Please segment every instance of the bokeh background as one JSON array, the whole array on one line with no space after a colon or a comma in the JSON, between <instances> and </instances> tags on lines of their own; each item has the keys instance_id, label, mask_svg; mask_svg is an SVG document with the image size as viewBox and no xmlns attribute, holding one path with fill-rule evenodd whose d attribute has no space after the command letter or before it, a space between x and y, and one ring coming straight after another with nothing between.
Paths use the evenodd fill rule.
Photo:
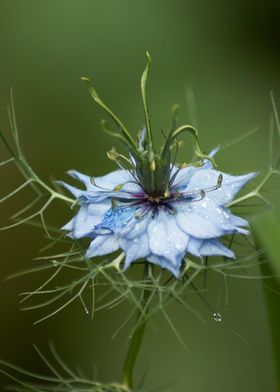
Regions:
<instances>
[{"instance_id":1,"label":"bokeh background","mask_svg":"<svg viewBox=\"0 0 280 392\"><path fill-rule=\"evenodd\" d=\"M105 153L115 143L101 131L100 124L103 115L89 97L79 76L92 76L101 94L135 133L143 123L139 81L145 62L145 51L149 50L153 60L149 89L149 97L154 133L170 125L170 107L175 103L181 103L181 120L194 123L199 129L205 151L227 142L260 124L261 130L252 137L220 154L219 163L224 170L233 173L261 170L267 166L268 125L271 108L269 93L273 88L277 99L280 86L280 58L279 1L246 1L156 0L152 1L106 0L0 0L0 129L8 130L6 106L9 102L10 87L13 86L22 144L29 161L44 179L66 179L65 171L72 168L95 175L101 175L114 168ZM270 335L260 280L235 280L229 282L229 307L222 302L220 310L226 323L215 323L202 301L190 299L207 320L205 325L179 306L169 309L171 315L190 350L183 349L162 317L156 317L148 330L138 364L138 378L149 368L146 384L147 390L171 383L170 391L274 392L275 378ZM100 313L91 321L78 303L36 327L32 325L40 313L20 311L19 294L41 282L37 274L5 282L8 275L34 265L39 249L46 244L43 231L32 227L20 227L0 234L1 253L0 282L0 357L35 371L45 371L32 347L35 343L47 353L49 340L54 342L60 354L71 366L78 367L88 374L93 370L101 382L119 379L127 336L125 331L111 342L111 337L123 319L122 308ZM11 167L0 168L1 197L20 183L20 175ZM30 198L27 192L1 207L1 226ZM58 203L48 218L59 226L72 214ZM0 149L1 160L9 157L1 144ZM249 343L244 343L231 329L238 331ZM191 156L191 145L185 144L186 156ZM1 386L8 382L1 376Z\"/></svg>"}]
</instances>

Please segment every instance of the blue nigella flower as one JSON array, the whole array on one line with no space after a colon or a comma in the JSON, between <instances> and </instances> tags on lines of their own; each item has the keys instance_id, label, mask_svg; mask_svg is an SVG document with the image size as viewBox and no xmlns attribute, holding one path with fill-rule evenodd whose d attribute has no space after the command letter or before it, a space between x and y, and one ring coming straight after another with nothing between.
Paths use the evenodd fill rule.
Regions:
<instances>
[{"instance_id":1,"label":"blue nigella flower","mask_svg":"<svg viewBox=\"0 0 280 392\"><path fill-rule=\"evenodd\" d=\"M249 224L246 220L231 213L227 206L243 186L254 177L255 173L238 176L232 176L213 169L213 164L205 159L200 167L190 166L183 168L174 166L170 172L169 189L168 194L156 196L152 196L147 193L133 172L126 170L118 170L101 177L92 178L76 171L69 171L70 176L84 183L86 189L82 190L67 184L62 183L79 201L81 206L76 216L62 228L74 239L86 237L93 239L86 253L87 258L109 254L121 248L126 253L125 269L134 261L143 258L150 262L167 269L177 277L179 276L183 258L188 253L198 257L219 255L234 258L233 251L224 246L218 239L224 235L235 233L248 234L248 230L244 228Z\"/></svg>"},{"instance_id":2,"label":"blue nigella flower","mask_svg":"<svg viewBox=\"0 0 280 392\"><path fill-rule=\"evenodd\" d=\"M198 257L218 255L234 258L233 251L224 246L218 239L224 235L235 233L249 234L245 228L248 224L246 220L231 213L227 206L243 186L254 177L255 173L238 176L232 176L218 171L213 157L217 149L207 156L201 150L197 132L191 125L184 125L176 128L177 119L175 111L171 129L167 132L163 131L164 141L160 149L154 147L146 95L146 86L151 60L147 52L147 64L141 79L141 88L145 117L145 125L136 142L123 123L103 101L99 96L88 78L81 78L87 83L91 97L110 117L116 125L116 130L109 129L106 123L102 123L105 130L125 144L129 153L129 158L117 153L115 149L108 153L108 157L114 160L121 168L102 177L93 178L75 171L69 171L70 175L84 184L84 190L62 183L76 198L81 205L77 215L63 227L73 239L87 237L93 239L86 253L87 258L109 254L121 249L126 253L124 269L134 261L143 258L150 262L167 269L177 277L179 276L184 256L188 253ZM183 132L189 132L194 138L194 148L198 161L192 164L174 165L181 142L180 137Z\"/></svg>"}]
</instances>

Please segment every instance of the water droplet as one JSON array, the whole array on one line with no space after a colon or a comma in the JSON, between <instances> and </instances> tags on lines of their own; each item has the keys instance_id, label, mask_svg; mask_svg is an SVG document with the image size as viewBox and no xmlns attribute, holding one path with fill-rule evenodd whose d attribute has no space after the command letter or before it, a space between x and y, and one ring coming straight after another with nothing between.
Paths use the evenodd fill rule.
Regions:
<instances>
[{"instance_id":1,"label":"water droplet","mask_svg":"<svg viewBox=\"0 0 280 392\"><path fill-rule=\"evenodd\" d=\"M230 217L229 213L225 211L223 211L223 215L225 219L229 219Z\"/></svg>"},{"instance_id":2,"label":"water droplet","mask_svg":"<svg viewBox=\"0 0 280 392\"><path fill-rule=\"evenodd\" d=\"M58 266L58 262L55 260L52 261L53 266L57 267Z\"/></svg>"},{"instance_id":3,"label":"water droplet","mask_svg":"<svg viewBox=\"0 0 280 392\"><path fill-rule=\"evenodd\" d=\"M222 317L220 313L213 313L213 317L216 322L221 322L222 321Z\"/></svg>"}]
</instances>

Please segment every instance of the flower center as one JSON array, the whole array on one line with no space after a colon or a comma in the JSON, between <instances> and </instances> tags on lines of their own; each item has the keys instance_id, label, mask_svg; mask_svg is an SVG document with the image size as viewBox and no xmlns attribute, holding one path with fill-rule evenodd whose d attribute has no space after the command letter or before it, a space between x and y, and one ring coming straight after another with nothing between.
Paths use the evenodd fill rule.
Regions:
<instances>
[{"instance_id":1,"label":"flower center","mask_svg":"<svg viewBox=\"0 0 280 392\"><path fill-rule=\"evenodd\" d=\"M152 205L157 206L162 206L166 205L166 203L171 199L168 199L164 196L148 196L146 200Z\"/></svg>"},{"instance_id":2,"label":"flower center","mask_svg":"<svg viewBox=\"0 0 280 392\"><path fill-rule=\"evenodd\" d=\"M172 202L172 197L161 196L145 195L142 200L142 205L145 205L144 209L145 213L150 212L151 212L153 218L157 215L160 210L164 210L170 214L174 214L176 212L172 205L171 200Z\"/></svg>"}]
</instances>

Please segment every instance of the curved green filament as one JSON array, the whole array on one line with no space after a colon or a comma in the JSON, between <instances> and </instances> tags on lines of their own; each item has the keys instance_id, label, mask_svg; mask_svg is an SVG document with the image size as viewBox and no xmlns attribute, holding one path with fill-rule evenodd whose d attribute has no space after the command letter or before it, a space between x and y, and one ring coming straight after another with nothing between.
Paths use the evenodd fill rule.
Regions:
<instances>
[{"instance_id":1,"label":"curved green filament","mask_svg":"<svg viewBox=\"0 0 280 392\"><path fill-rule=\"evenodd\" d=\"M135 150L137 150L137 146L135 142L130 133L115 113L113 113L111 109L107 106L99 96L94 87L90 79L86 77L82 77L81 80L85 82L87 85L91 96L96 103L110 116L120 130L130 147L131 147Z\"/></svg>"},{"instance_id":2,"label":"curved green filament","mask_svg":"<svg viewBox=\"0 0 280 392\"><path fill-rule=\"evenodd\" d=\"M146 93L146 88L149 71L151 63L151 58L148 52L146 52L147 62L147 64L141 78L141 88L142 98L144 109L145 117L145 121L147 132L147 134L148 144L152 145L152 138L151 127L150 116L148 108Z\"/></svg>"},{"instance_id":3,"label":"curved green filament","mask_svg":"<svg viewBox=\"0 0 280 392\"><path fill-rule=\"evenodd\" d=\"M217 165L214 159L215 158L210 157L202 152L199 142L198 132L193 126L189 125L182 125L173 132L171 131L168 135L163 148L163 155L165 154L170 147L174 140L183 132L189 132L193 136L195 145L194 146L196 156L201 159L205 159L210 160L214 167L217 167Z\"/></svg>"}]
</instances>

